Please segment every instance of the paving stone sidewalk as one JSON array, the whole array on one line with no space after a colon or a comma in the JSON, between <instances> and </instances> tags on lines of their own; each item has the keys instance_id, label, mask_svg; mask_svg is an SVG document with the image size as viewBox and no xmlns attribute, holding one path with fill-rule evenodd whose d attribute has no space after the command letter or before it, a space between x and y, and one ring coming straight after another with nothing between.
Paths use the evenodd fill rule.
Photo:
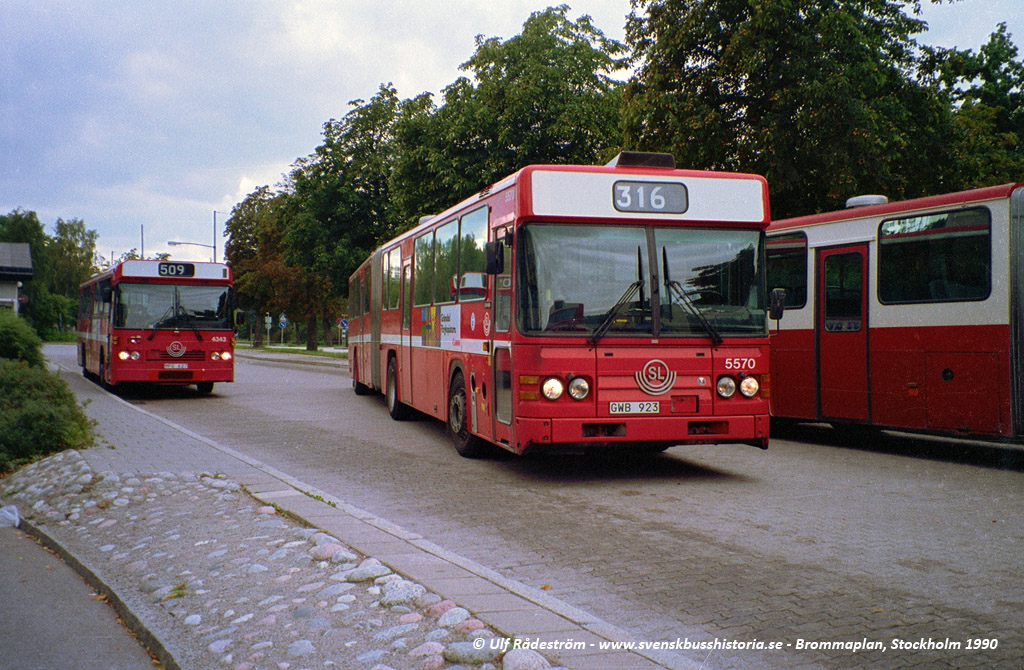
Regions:
<instances>
[{"instance_id":1,"label":"paving stone sidewalk","mask_svg":"<svg viewBox=\"0 0 1024 670\"><path fill-rule=\"evenodd\" d=\"M640 670L697 667L690 659L673 653L600 650L601 643L630 641L625 633L544 593L518 583L271 468L74 379L68 379L104 430L99 447L56 455L0 480L0 505L17 504L29 527L105 590L167 668L297 669L329 667L375 670L477 669L510 670L541 668Z\"/></svg>"}]
</instances>

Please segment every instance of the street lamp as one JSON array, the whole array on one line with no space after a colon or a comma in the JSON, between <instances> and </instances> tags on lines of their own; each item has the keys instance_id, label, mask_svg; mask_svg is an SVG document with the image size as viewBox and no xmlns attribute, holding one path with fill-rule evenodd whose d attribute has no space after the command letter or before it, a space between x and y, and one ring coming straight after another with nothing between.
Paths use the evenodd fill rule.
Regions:
<instances>
[{"instance_id":1,"label":"street lamp","mask_svg":"<svg viewBox=\"0 0 1024 670\"><path fill-rule=\"evenodd\" d=\"M213 262L216 262L216 249L214 245L203 244L201 243L190 242L171 240L166 243L170 246L184 245L188 245L199 246L212 249L214 255Z\"/></svg>"}]
</instances>

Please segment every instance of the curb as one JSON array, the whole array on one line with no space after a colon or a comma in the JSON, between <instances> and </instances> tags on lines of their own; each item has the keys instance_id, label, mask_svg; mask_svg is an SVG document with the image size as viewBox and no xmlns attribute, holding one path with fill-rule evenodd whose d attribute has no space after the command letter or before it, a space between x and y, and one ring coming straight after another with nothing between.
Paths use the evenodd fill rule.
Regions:
<instances>
[{"instance_id":1,"label":"curb","mask_svg":"<svg viewBox=\"0 0 1024 670\"><path fill-rule=\"evenodd\" d=\"M108 585L99 573L70 553L64 546L38 527L23 518L18 528L37 540L45 547L52 551L85 580L89 586L101 594L109 601L130 631L162 665L165 670L183 670L176 659L173 652L169 650L159 635L153 632L120 596L115 589Z\"/></svg>"}]
</instances>

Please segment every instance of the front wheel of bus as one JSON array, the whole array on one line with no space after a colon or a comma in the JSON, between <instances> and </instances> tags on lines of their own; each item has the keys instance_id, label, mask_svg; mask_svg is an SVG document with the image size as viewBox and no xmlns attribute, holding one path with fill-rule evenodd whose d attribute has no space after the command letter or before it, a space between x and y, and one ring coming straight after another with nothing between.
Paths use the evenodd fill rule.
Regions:
<instances>
[{"instance_id":1,"label":"front wheel of bus","mask_svg":"<svg viewBox=\"0 0 1024 670\"><path fill-rule=\"evenodd\" d=\"M204 381L196 383L197 389L199 394L203 395L207 395L211 393L214 386L214 382L208 381Z\"/></svg>"},{"instance_id":2,"label":"front wheel of bus","mask_svg":"<svg viewBox=\"0 0 1024 670\"><path fill-rule=\"evenodd\" d=\"M391 358L388 363L386 386L386 401L389 414L393 420L400 421L407 419L409 416L409 407L397 399L397 364L394 358Z\"/></svg>"},{"instance_id":3,"label":"front wheel of bus","mask_svg":"<svg viewBox=\"0 0 1024 670\"><path fill-rule=\"evenodd\" d=\"M454 376L450 386L448 408L448 431L457 452L462 456L468 458L480 458L486 454L487 446L485 442L469 432L467 410L468 406L464 378L461 371Z\"/></svg>"}]
</instances>

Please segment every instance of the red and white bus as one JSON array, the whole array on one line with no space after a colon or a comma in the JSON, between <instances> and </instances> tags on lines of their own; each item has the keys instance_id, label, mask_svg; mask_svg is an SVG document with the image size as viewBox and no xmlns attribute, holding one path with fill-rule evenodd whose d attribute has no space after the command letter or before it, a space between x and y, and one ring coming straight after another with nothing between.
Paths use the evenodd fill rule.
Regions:
<instances>
[{"instance_id":1,"label":"red and white bus","mask_svg":"<svg viewBox=\"0 0 1024 670\"><path fill-rule=\"evenodd\" d=\"M964 436L1020 439L1024 433L1024 235L1024 184L1019 183L891 203L878 196L864 196L870 204L835 212L772 222L768 238L768 287L785 289L785 315L772 339L772 410L775 417L854 424Z\"/></svg>"},{"instance_id":2,"label":"red and white bus","mask_svg":"<svg viewBox=\"0 0 1024 670\"><path fill-rule=\"evenodd\" d=\"M78 358L84 374L112 387L125 381L178 385L195 384L201 394L210 393L215 382L233 382L234 350L232 273L226 264L172 261L128 260L92 277L81 285L78 322Z\"/></svg>"},{"instance_id":3,"label":"red and white bus","mask_svg":"<svg viewBox=\"0 0 1024 670\"><path fill-rule=\"evenodd\" d=\"M383 390L391 417L402 418L410 407L446 422L459 454L478 457L495 444L510 451L620 445L650 451L688 443L746 443L766 448L769 435L767 387L768 356L764 279L764 232L770 218L767 185L761 176L676 170L671 156L628 153L606 166L529 166L379 247L350 278L350 371L356 393Z\"/></svg>"}]
</instances>

